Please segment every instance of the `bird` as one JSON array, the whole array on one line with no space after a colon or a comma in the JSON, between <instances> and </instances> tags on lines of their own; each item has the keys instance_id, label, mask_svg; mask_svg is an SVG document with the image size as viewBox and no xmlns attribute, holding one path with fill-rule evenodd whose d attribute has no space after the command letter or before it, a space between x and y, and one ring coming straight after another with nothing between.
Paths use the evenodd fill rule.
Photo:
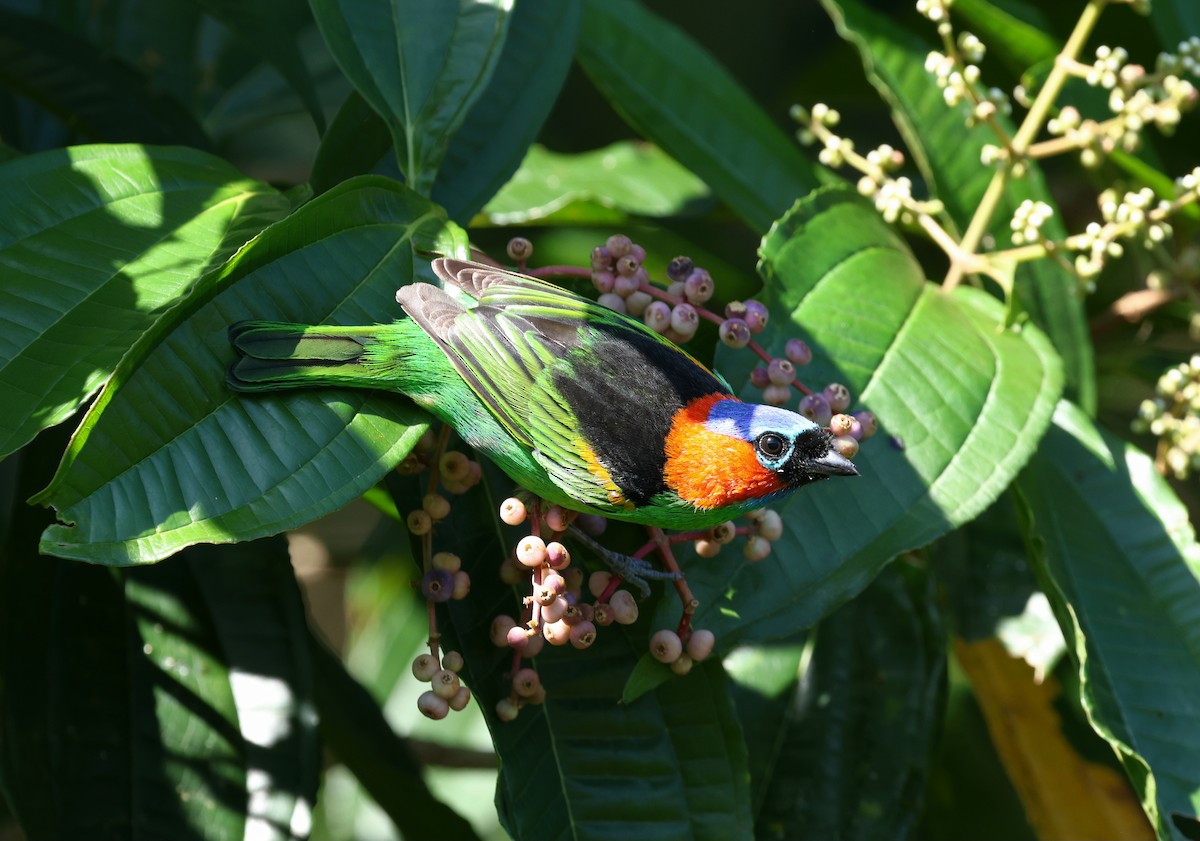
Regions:
<instances>
[{"instance_id":1,"label":"bird","mask_svg":"<svg viewBox=\"0 0 1200 841\"><path fill-rule=\"evenodd\" d=\"M478 262L438 257L430 265L442 286L418 281L402 286L395 296L406 317L373 326L319 326L247 320L230 326L229 335L238 357L228 370L227 383L234 391L252 393L304 388L353 387L397 392L413 400L501 468L514 482L547 502L576 511L673 530L705 529L785 497L805 485L834 476L858 476L855 465L834 450L831 433L796 412L737 399L727 382L687 352L644 324L552 283Z\"/></svg>"}]
</instances>

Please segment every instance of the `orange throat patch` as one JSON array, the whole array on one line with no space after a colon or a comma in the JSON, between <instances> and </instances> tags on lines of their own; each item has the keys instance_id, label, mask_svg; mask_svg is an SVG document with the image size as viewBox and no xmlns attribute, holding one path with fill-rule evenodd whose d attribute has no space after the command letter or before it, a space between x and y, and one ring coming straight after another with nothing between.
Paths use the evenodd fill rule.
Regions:
<instances>
[{"instance_id":1,"label":"orange throat patch","mask_svg":"<svg viewBox=\"0 0 1200 841\"><path fill-rule=\"evenodd\" d=\"M706 423L713 404L730 398L724 395L715 394L694 400L675 414L665 445L666 458L664 476L666 485L682 499L702 509L715 509L760 498L786 488L773 472L762 467L756 457L751 443L708 430Z\"/></svg>"}]
</instances>

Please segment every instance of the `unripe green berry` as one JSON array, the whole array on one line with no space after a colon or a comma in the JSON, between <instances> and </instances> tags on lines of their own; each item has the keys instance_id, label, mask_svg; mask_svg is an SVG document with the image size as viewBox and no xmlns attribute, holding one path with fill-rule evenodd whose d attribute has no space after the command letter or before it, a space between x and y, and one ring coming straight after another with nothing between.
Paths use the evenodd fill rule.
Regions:
<instances>
[{"instance_id":1,"label":"unripe green berry","mask_svg":"<svg viewBox=\"0 0 1200 841\"><path fill-rule=\"evenodd\" d=\"M678 676L683 676L687 674L692 670L694 663L693 659L688 654L684 653L677 659L669 663L669 667L674 674Z\"/></svg>"},{"instance_id":2,"label":"unripe green berry","mask_svg":"<svg viewBox=\"0 0 1200 841\"><path fill-rule=\"evenodd\" d=\"M496 712L499 720L506 723L515 720L519 713L519 706L509 698L503 698L496 704Z\"/></svg>"}]
</instances>

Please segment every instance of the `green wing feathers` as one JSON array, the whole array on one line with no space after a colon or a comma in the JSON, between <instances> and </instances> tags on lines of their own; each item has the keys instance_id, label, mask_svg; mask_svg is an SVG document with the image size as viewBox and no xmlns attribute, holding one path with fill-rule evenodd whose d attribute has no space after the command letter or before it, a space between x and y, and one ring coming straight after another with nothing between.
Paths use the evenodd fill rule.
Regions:
<instances>
[{"instance_id":1,"label":"green wing feathers","mask_svg":"<svg viewBox=\"0 0 1200 841\"><path fill-rule=\"evenodd\" d=\"M241 357L228 369L227 382L232 389L243 392L261 392L292 388L337 387L377 388L403 391L407 370L412 368L412 358L427 342L422 334L414 343L410 341L414 326L407 322L369 327L312 326L262 321L236 323L230 330L230 340Z\"/></svg>"}]
</instances>

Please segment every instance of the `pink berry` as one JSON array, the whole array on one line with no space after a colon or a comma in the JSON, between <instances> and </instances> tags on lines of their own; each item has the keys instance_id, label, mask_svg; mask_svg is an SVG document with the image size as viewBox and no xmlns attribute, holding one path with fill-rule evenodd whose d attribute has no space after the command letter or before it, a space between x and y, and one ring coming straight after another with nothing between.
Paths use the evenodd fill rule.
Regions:
<instances>
[{"instance_id":1,"label":"pink berry","mask_svg":"<svg viewBox=\"0 0 1200 841\"><path fill-rule=\"evenodd\" d=\"M678 659L682 653L683 648L681 640L675 632L668 629L663 629L651 636L649 646L652 657L662 663L668 664Z\"/></svg>"},{"instance_id":2,"label":"pink berry","mask_svg":"<svg viewBox=\"0 0 1200 841\"><path fill-rule=\"evenodd\" d=\"M755 388L762 389L766 388L770 383L767 369L762 366L756 366L751 373L751 383Z\"/></svg>"},{"instance_id":3,"label":"pink berry","mask_svg":"<svg viewBox=\"0 0 1200 841\"><path fill-rule=\"evenodd\" d=\"M849 390L845 385L838 383L830 383L822 392L825 397L828 401L831 408L835 413L843 412L849 405L851 401L851 395Z\"/></svg>"},{"instance_id":4,"label":"pink berry","mask_svg":"<svg viewBox=\"0 0 1200 841\"><path fill-rule=\"evenodd\" d=\"M751 339L750 329L743 319L731 318L725 320L719 327L719 336L722 342L732 348L738 349L746 347Z\"/></svg>"},{"instance_id":5,"label":"pink berry","mask_svg":"<svg viewBox=\"0 0 1200 841\"><path fill-rule=\"evenodd\" d=\"M491 623L490 638L493 644L499 647L503 648L508 646L508 634L509 630L517 625L516 620L510 616L501 614L495 617Z\"/></svg>"},{"instance_id":6,"label":"pink berry","mask_svg":"<svg viewBox=\"0 0 1200 841\"><path fill-rule=\"evenodd\" d=\"M712 631L701 629L695 629L688 640L686 648L687 655L696 661L702 661L710 655L715 643L715 636Z\"/></svg>"},{"instance_id":7,"label":"pink berry","mask_svg":"<svg viewBox=\"0 0 1200 841\"><path fill-rule=\"evenodd\" d=\"M584 620L572 626L569 636L570 642L572 646L578 649L585 649L591 646L594 642L596 638L596 627L592 621Z\"/></svg>"},{"instance_id":8,"label":"pink berry","mask_svg":"<svg viewBox=\"0 0 1200 841\"><path fill-rule=\"evenodd\" d=\"M506 723L515 720L519 713L519 706L515 702L508 698L502 698L496 705L496 713L499 720Z\"/></svg>"},{"instance_id":9,"label":"pink berry","mask_svg":"<svg viewBox=\"0 0 1200 841\"><path fill-rule=\"evenodd\" d=\"M595 598L599 598L607 588L612 578L611 572L606 571L595 571L588 578L587 585L589 593Z\"/></svg>"},{"instance_id":10,"label":"pink berry","mask_svg":"<svg viewBox=\"0 0 1200 841\"><path fill-rule=\"evenodd\" d=\"M771 383L764 389L763 396L763 401L770 405L781 406L788 402L791 396L791 390L790 386L781 384Z\"/></svg>"},{"instance_id":11,"label":"pink berry","mask_svg":"<svg viewBox=\"0 0 1200 841\"><path fill-rule=\"evenodd\" d=\"M643 322L649 327L657 332L662 333L670 326L671 318L671 309L669 305L662 301L654 301L647 306L643 314Z\"/></svg>"},{"instance_id":12,"label":"pink berry","mask_svg":"<svg viewBox=\"0 0 1200 841\"><path fill-rule=\"evenodd\" d=\"M616 276L612 271L604 270L597 270L592 272L592 279L593 285L597 292L601 294L605 294L612 293L615 288Z\"/></svg>"},{"instance_id":13,"label":"pink berry","mask_svg":"<svg viewBox=\"0 0 1200 841\"><path fill-rule=\"evenodd\" d=\"M858 452L859 448L859 441L849 435L842 437L835 437L832 442L835 450L838 454L848 459L852 459Z\"/></svg>"},{"instance_id":14,"label":"pink berry","mask_svg":"<svg viewBox=\"0 0 1200 841\"><path fill-rule=\"evenodd\" d=\"M548 604L542 606L541 616L543 623L550 623L560 621L569 605L566 599L562 596L558 596Z\"/></svg>"},{"instance_id":15,"label":"pink berry","mask_svg":"<svg viewBox=\"0 0 1200 841\"><path fill-rule=\"evenodd\" d=\"M631 293L626 299L626 307L629 315L635 317L642 317L646 309L654 300L651 295L639 289Z\"/></svg>"},{"instance_id":16,"label":"pink berry","mask_svg":"<svg viewBox=\"0 0 1200 841\"><path fill-rule=\"evenodd\" d=\"M694 304L700 304L708 301L714 294L715 286L708 270L697 268L685 279L684 295L688 301Z\"/></svg>"},{"instance_id":17,"label":"pink berry","mask_svg":"<svg viewBox=\"0 0 1200 841\"><path fill-rule=\"evenodd\" d=\"M721 552L721 545L714 541L702 538L698 539L694 542L694 548L698 556L702 558L710 558L715 557Z\"/></svg>"},{"instance_id":18,"label":"pink berry","mask_svg":"<svg viewBox=\"0 0 1200 841\"><path fill-rule=\"evenodd\" d=\"M750 537L747 541L743 549L743 554L746 559L752 562L760 561L766 558L770 554L771 548L771 543L763 537L755 535Z\"/></svg>"},{"instance_id":19,"label":"pink berry","mask_svg":"<svg viewBox=\"0 0 1200 841\"><path fill-rule=\"evenodd\" d=\"M521 652L523 657L530 658L534 658L538 656L544 648L545 640L543 636L538 633L528 637L527 643Z\"/></svg>"},{"instance_id":20,"label":"pink berry","mask_svg":"<svg viewBox=\"0 0 1200 841\"><path fill-rule=\"evenodd\" d=\"M618 590L611 595L609 604L613 612L614 619L618 624L629 625L637 621L639 613L638 607L632 595L627 590Z\"/></svg>"},{"instance_id":21,"label":"pink berry","mask_svg":"<svg viewBox=\"0 0 1200 841\"><path fill-rule=\"evenodd\" d=\"M442 666L443 668L456 673L460 672L465 664L464 659L460 653L456 651L447 651L442 656Z\"/></svg>"},{"instance_id":22,"label":"pink berry","mask_svg":"<svg viewBox=\"0 0 1200 841\"><path fill-rule=\"evenodd\" d=\"M420 712L427 717L433 720L440 720L445 718L449 711L449 705L447 701L437 695L432 691L425 691L418 698L417 705Z\"/></svg>"},{"instance_id":23,"label":"pink berry","mask_svg":"<svg viewBox=\"0 0 1200 841\"><path fill-rule=\"evenodd\" d=\"M471 580L469 574L462 570L458 570L454 575L451 597L454 600L461 600L467 596L470 592Z\"/></svg>"},{"instance_id":24,"label":"pink berry","mask_svg":"<svg viewBox=\"0 0 1200 841\"><path fill-rule=\"evenodd\" d=\"M764 516L758 520L757 527L758 534L768 541L774 541L782 538L783 528L783 521L781 516L778 512L771 510L767 510L763 512Z\"/></svg>"},{"instance_id":25,"label":"pink berry","mask_svg":"<svg viewBox=\"0 0 1200 841\"><path fill-rule=\"evenodd\" d=\"M693 306L687 303L679 303L672 309L670 326L685 342L696 334L699 324L699 315Z\"/></svg>"},{"instance_id":26,"label":"pink berry","mask_svg":"<svg viewBox=\"0 0 1200 841\"><path fill-rule=\"evenodd\" d=\"M533 695L541 685L540 677L534 669L530 668L522 668L513 675L512 681L513 689L519 697L528 697Z\"/></svg>"},{"instance_id":27,"label":"pink berry","mask_svg":"<svg viewBox=\"0 0 1200 841\"><path fill-rule=\"evenodd\" d=\"M619 276L631 276L635 274L640 267L641 264L633 254L627 254L617 259L616 264L616 270Z\"/></svg>"},{"instance_id":28,"label":"pink berry","mask_svg":"<svg viewBox=\"0 0 1200 841\"><path fill-rule=\"evenodd\" d=\"M802 340L794 338L788 340L785 346L785 355L795 366L803 366L809 364L812 360L812 352L808 345Z\"/></svg>"},{"instance_id":29,"label":"pink berry","mask_svg":"<svg viewBox=\"0 0 1200 841\"><path fill-rule=\"evenodd\" d=\"M612 608L608 603L598 602L593 605L593 623L598 626L607 626L613 623L614 619Z\"/></svg>"},{"instance_id":30,"label":"pink berry","mask_svg":"<svg viewBox=\"0 0 1200 841\"><path fill-rule=\"evenodd\" d=\"M411 667L413 675L418 681L429 682L438 670L438 665L436 659L430 654L426 653L420 655L414 659Z\"/></svg>"},{"instance_id":31,"label":"pink berry","mask_svg":"<svg viewBox=\"0 0 1200 841\"><path fill-rule=\"evenodd\" d=\"M827 399L820 392L804 396L799 403L799 413L805 417L811 420L819 426L827 426L832 416L833 412Z\"/></svg>"},{"instance_id":32,"label":"pink berry","mask_svg":"<svg viewBox=\"0 0 1200 841\"><path fill-rule=\"evenodd\" d=\"M458 675L452 671L443 668L434 674L431 680L432 691L439 697L447 701L453 697L457 692L461 684Z\"/></svg>"},{"instance_id":33,"label":"pink berry","mask_svg":"<svg viewBox=\"0 0 1200 841\"><path fill-rule=\"evenodd\" d=\"M571 626L560 620L554 622L548 623L543 626L542 634L546 641L555 646L561 646L569 643Z\"/></svg>"},{"instance_id":34,"label":"pink berry","mask_svg":"<svg viewBox=\"0 0 1200 841\"><path fill-rule=\"evenodd\" d=\"M508 630L507 640L508 646L516 650L523 652L528 643L530 636L527 629L523 626L514 626Z\"/></svg>"},{"instance_id":35,"label":"pink berry","mask_svg":"<svg viewBox=\"0 0 1200 841\"><path fill-rule=\"evenodd\" d=\"M618 259L630 253L633 246L631 239L627 236L622 234L614 234L606 241L605 246L610 254L614 259Z\"/></svg>"},{"instance_id":36,"label":"pink berry","mask_svg":"<svg viewBox=\"0 0 1200 841\"><path fill-rule=\"evenodd\" d=\"M561 570L569 566L571 561L570 553L564 545L559 542L555 541L546 545L546 560L552 569Z\"/></svg>"},{"instance_id":37,"label":"pink berry","mask_svg":"<svg viewBox=\"0 0 1200 841\"><path fill-rule=\"evenodd\" d=\"M864 440L870 438L876 433L878 426L876 417L872 412L866 411L854 412L854 416L859 422L861 426L861 435L860 440Z\"/></svg>"},{"instance_id":38,"label":"pink berry","mask_svg":"<svg viewBox=\"0 0 1200 841\"><path fill-rule=\"evenodd\" d=\"M782 385L790 385L795 378L795 369L792 363L786 359L781 357L772 359L768 366L768 378L771 383Z\"/></svg>"},{"instance_id":39,"label":"pink berry","mask_svg":"<svg viewBox=\"0 0 1200 841\"><path fill-rule=\"evenodd\" d=\"M518 498L514 497L510 497L502 503L499 514L502 521L509 525L514 526L522 524L527 519L527 510L525 504Z\"/></svg>"},{"instance_id":40,"label":"pink berry","mask_svg":"<svg viewBox=\"0 0 1200 841\"><path fill-rule=\"evenodd\" d=\"M541 538L534 535L527 535L517 544L516 555L518 560L523 566L534 568L541 566L546 561L546 544Z\"/></svg>"},{"instance_id":41,"label":"pink berry","mask_svg":"<svg viewBox=\"0 0 1200 841\"><path fill-rule=\"evenodd\" d=\"M618 295L623 299L626 299L640 288L640 281L636 276L630 275L618 275L614 283L612 292ZM630 259L627 257L622 260Z\"/></svg>"},{"instance_id":42,"label":"pink berry","mask_svg":"<svg viewBox=\"0 0 1200 841\"><path fill-rule=\"evenodd\" d=\"M461 685L458 691L448 702L450 709L456 711L462 711L468 704L471 698L471 694L468 688Z\"/></svg>"}]
</instances>

